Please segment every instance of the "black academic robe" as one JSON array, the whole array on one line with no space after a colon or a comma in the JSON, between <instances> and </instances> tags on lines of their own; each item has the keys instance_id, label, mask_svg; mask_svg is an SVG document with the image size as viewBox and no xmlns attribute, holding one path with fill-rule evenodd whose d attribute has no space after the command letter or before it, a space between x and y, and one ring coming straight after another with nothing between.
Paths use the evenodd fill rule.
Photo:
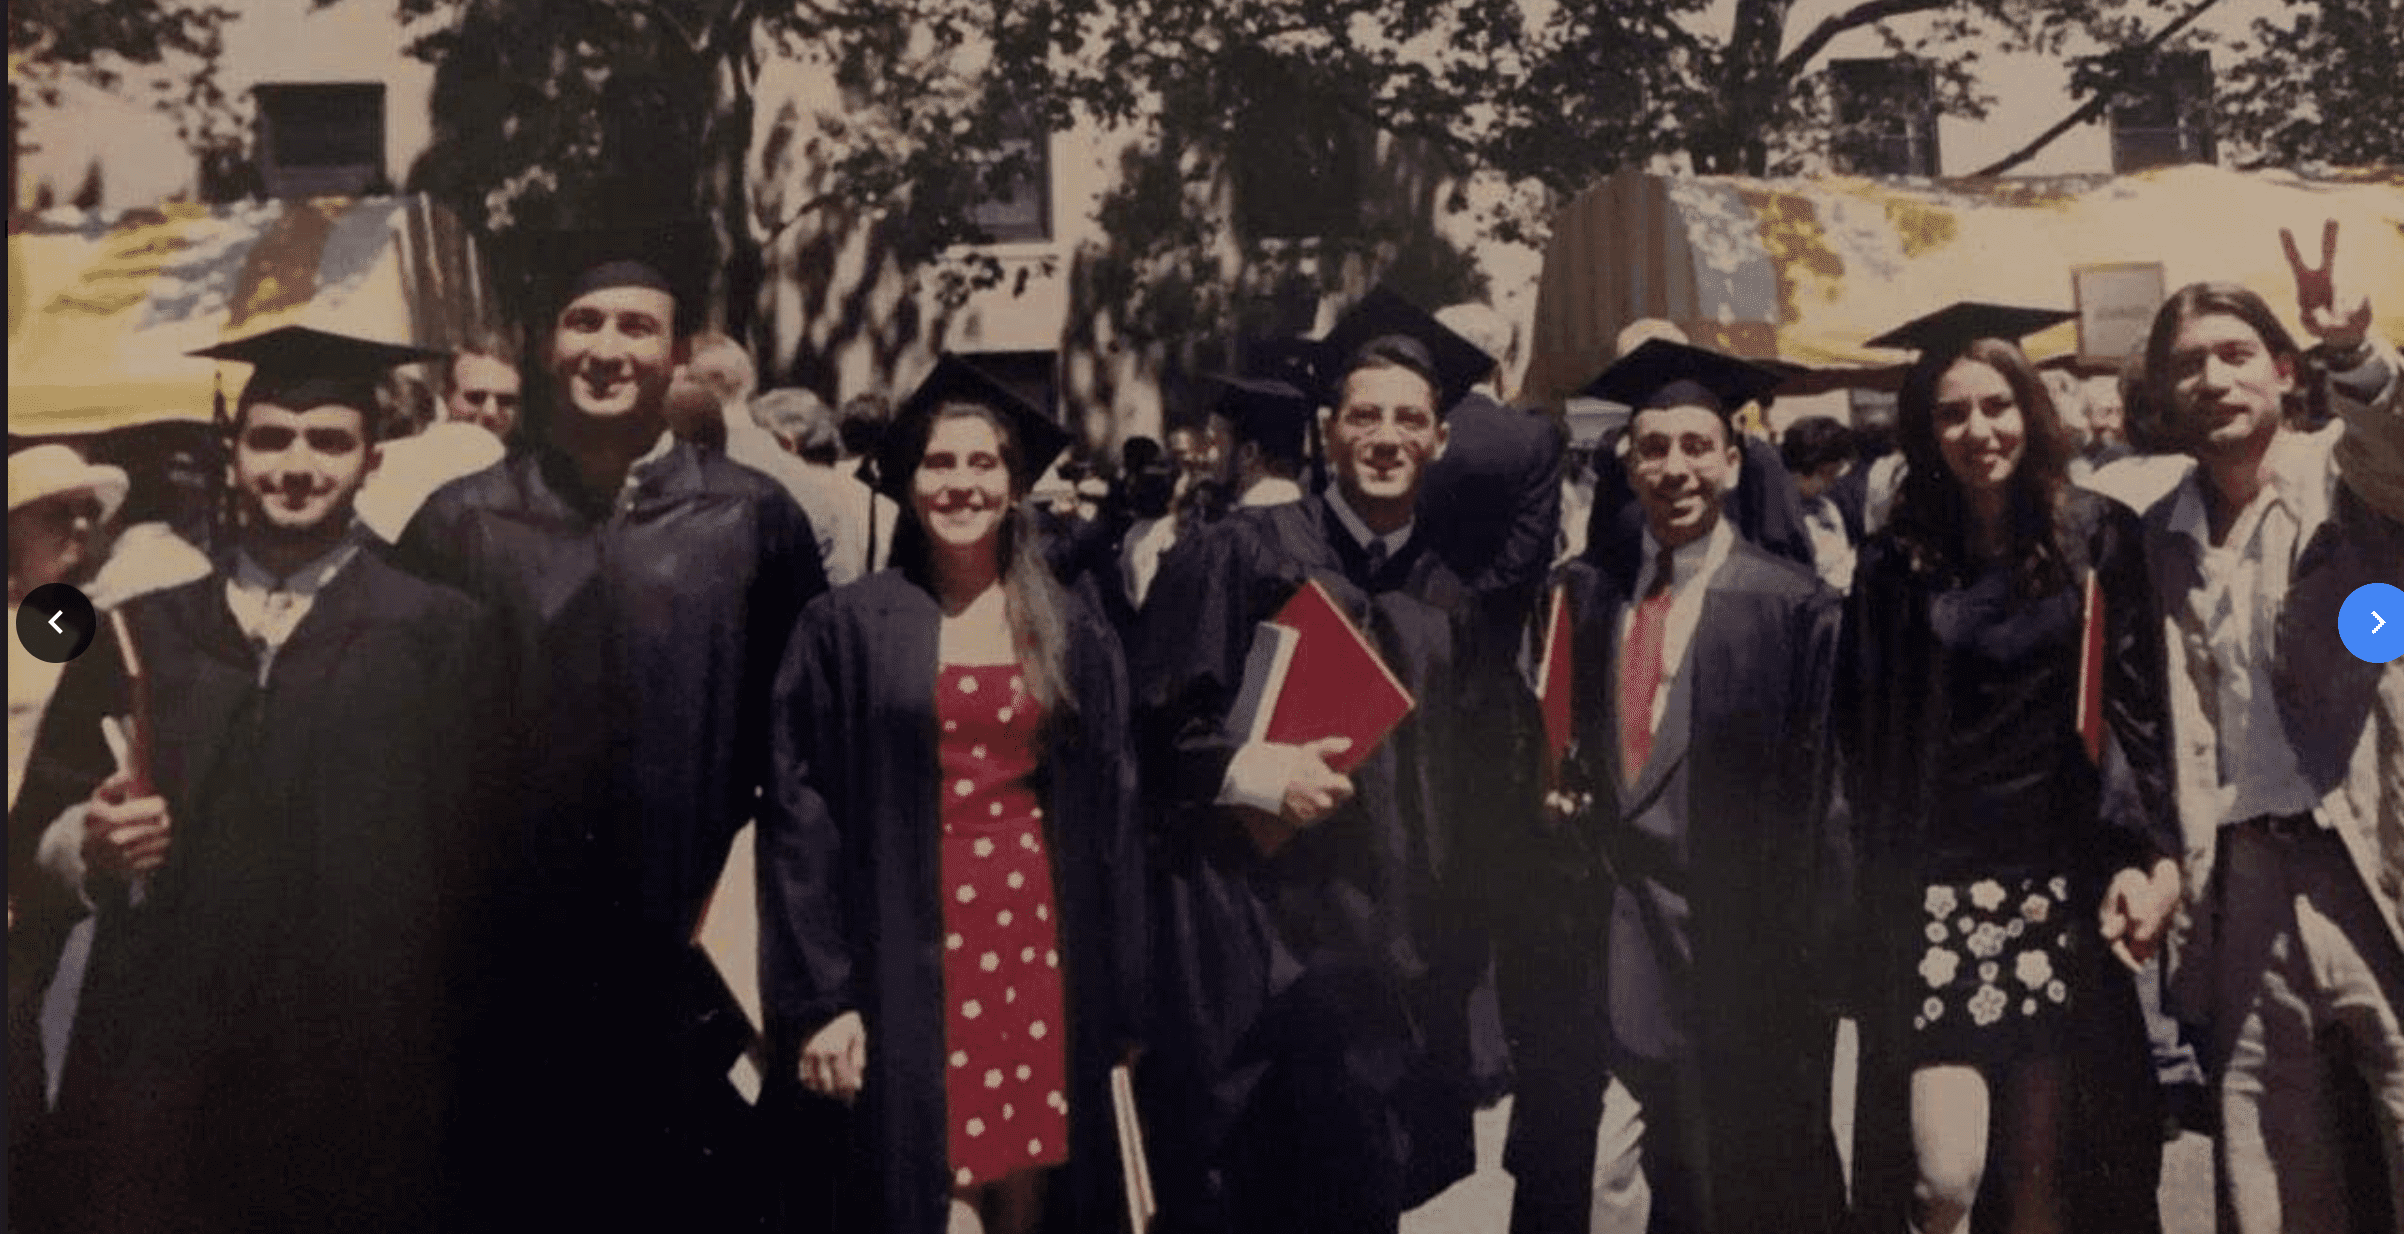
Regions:
<instances>
[{"instance_id":1,"label":"black academic robe","mask_svg":"<svg viewBox=\"0 0 2404 1234\"><path fill-rule=\"evenodd\" d=\"M1050 551L1055 577L1067 588L1077 594L1106 623L1120 641L1122 651L1133 634L1139 610L1128 591L1119 556L1126 537L1136 519L1123 503L1108 504L1100 517L1074 530Z\"/></svg>"},{"instance_id":2,"label":"black academic robe","mask_svg":"<svg viewBox=\"0 0 2404 1234\"><path fill-rule=\"evenodd\" d=\"M2091 764L2075 730L2079 592L2057 593L1981 633L1980 644L2038 647L2008 670L2016 690L2057 702L2062 722L2002 737L2029 769L2028 783L2057 825L2060 862L2073 881L2070 902L2083 933L2074 950L2072 1018L2067 1037L2059 1176L2078 1229L2103 1232L2157 1230L2160 1107L2133 980L2095 932L2097 905L2111 875L2181 851L2171 804L2163 626L2143 560L2139 519L2110 499L2072 489L2062 523L2081 579L2091 569L2104 600L2104 759ZM1838 681L1837 730L1860 867L1859 915L1850 925L1860 1043L1854 1198L1866 1231L1904 1230L1915 1176L1909 1126L1909 1035L1920 998L1912 972L1924 947L1918 906L1942 811L1939 757L1955 727L1946 717L1963 653L1947 653L1932 625L1933 582L1911 566L1896 538L1882 533L1866 544L1856 578Z\"/></svg>"},{"instance_id":3,"label":"black academic robe","mask_svg":"<svg viewBox=\"0 0 2404 1234\"><path fill-rule=\"evenodd\" d=\"M478 1191L497 1225L538 1214L545 1225L587 1220L621 1227L668 1219L692 1229L741 1217L757 1181L743 1176L749 1112L724 1076L749 1029L692 935L737 831L754 816L768 766L770 689L797 614L826 584L806 515L773 479L681 441L605 505L585 494L570 462L553 449L533 449L436 491L402 535L399 559L426 576L454 584L496 610L510 661L507 713L525 806L507 843L503 917L492 924L493 1006L474 1066L493 1152Z\"/></svg>"},{"instance_id":4,"label":"black academic robe","mask_svg":"<svg viewBox=\"0 0 2404 1234\"><path fill-rule=\"evenodd\" d=\"M1540 410L1515 408L1473 392L1445 416L1449 439L1443 456L1430 467L1419 501L1421 521L1438 553L1475 594L1508 590L1531 592L1545 579L1554 558L1560 530L1561 475L1567 442L1559 422Z\"/></svg>"},{"instance_id":5,"label":"black academic robe","mask_svg":"<svg viewBox=\"0 0 2404 1234\"><path fill-rule=\"evenodd\" d=\"M1680 1095L1698 1114L1710 1206L1705 1227L1717 1234L1831 1230L1842 1214L1843 1190L1828 1111L1836 1006L1835 924L1849 893L1849 861L1828 809L1832 768L1824 744L1840 614L1838 599L1813 575L1738 538L1708 587L1683 667L1688 701L1665 716L1646 767L1631 781L1620 768L1617 688L1621 622L1635 579L1580 567L1568 572L1574 619L1576 781L1592 787L1597 815L1569 850L1594 852L1612 898L1602 972L1614 1051L1621 1057L1688 1060L1698 1090ZM1682 783L1679 801L1660 798Z\"/></svg>"},{"instance_id":6,"label":"black academic robe","mask_svg":"<svg viewBox=\"0 0 2404 1234\"><path fill-rule=\"evenodd\" d=\"M930 592L896 569L823 596L806 610L778 678L774 781L760 833L759 866L763 992L779 1101L828 1107L796 1086L799 1051L813 1033L843 1011L859 1011L867 1029L869 1069L844 1156L861 1186L838 1229L941 1234L952 1188L946 1111L937 699L939 607ZM1049 722L1041 779L1068 994L1071 1134L1070 1163L1048 1199L1050 1230L1112 1230L1124 1212L1108 1075L1140 1031L1146 863L1136 804L1125 673L1116 643L1097 618L1072 598L1068 608L1068 684L1077 712ZM819 1212L803 1212L795 1228L812 1228Z\"/></svg>"},{"instance_id":7,"label":"black academic robe","mask_svg":"<svg viewBox=\"0 0 2404 1234\"><path fill-rule=\"evenodd\" d=\"M125 614L150 681L153 780L174 821L169 855L136 905L120 885L101 888L92 952L57 1106L25 1151L38 1184L12 1196L12 1227L33 1231L427 1231L445 1228L443 1158L464 913L473 897L489 745L492 628L466 597L407 576L363 550L321 591L280 652L264 685L217 576L129 603ZM68 669L44 724L17 816L31 827L84 798L113 771L98 720L128 712L122 657L107 632Z\"/></svg>"},{"instance_id":8,"label":"black academic robe","mask_svg":"<svg viewBox=\"0 0 2404 1234\"><path fill-rule=\"evenodd\" d=\"M1299 503L1236 511L1166 554L1140 628L1134 657L1138 730L1163 871L1157 921L1155 1050L1148 1065L1148 1106L1159 1135L1163 1220L1173 1229L1271 1220L1335 1228L1376 1228L1474 1168L1465 1001L1485 961L1454 867L1460 832L1469 826L1460 762L1470 721L1461 704L1467 593L1449 569L1414 540L1364 589L1364 554L1318 494ZM1374 641L1418 708L1354 773L1355 800L1269 856L1256 849L1231 811L1213 804L1238 744L1224 732L1258 622L1269 619L1306 579L1318 580ZM1262 1195L1263 1172L1293 1171L1290 1194Z\"/></svg>"}]
</instances>

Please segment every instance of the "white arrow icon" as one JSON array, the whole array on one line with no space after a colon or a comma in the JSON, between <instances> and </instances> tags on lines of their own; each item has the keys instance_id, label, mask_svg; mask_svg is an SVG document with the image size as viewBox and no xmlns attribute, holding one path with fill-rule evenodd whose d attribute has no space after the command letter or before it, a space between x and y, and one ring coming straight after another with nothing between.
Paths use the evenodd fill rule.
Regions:
<instances>
[{"instance_id":1,"label":"white arrow icon","mask_svg":"<svg viewBox=\"0 0 2404 1234\"><path fill-rule=\"evenodd\" d=\"M2376 634L2383 628L2385 623L2383 618L2374 610L2371 614L2377 622L2371 633Z\"/></svg>"},{"instance_id":2,"label":"white arrow icon","mask_svg":"<svg viewBox=\"0 0 2404 1234\"><path fill-rule=\"evenodd\" d=\"M54 632L63 634L63 630L58 625L59 618L63 615L63 610L54 613L47 623Z\"/></svg>"}]
</instances>

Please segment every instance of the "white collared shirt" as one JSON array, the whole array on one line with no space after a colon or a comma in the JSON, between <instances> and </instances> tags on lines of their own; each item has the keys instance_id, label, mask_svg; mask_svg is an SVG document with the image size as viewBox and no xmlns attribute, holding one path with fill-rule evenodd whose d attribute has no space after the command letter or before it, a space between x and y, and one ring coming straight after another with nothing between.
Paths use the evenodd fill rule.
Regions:
<instances>
[{"instance_id":1,"label":"white collared shirt","mask_svg":"<svg viewBox=\"0 0 2404 1234\"><path fill-rule=\"evenodd\" d=\"M1399 553L1409 541L1415 528L1415 518L1392 532L1380 535L1372 531L1361 517L1347 504L1339 485L1331 484L1326 488L1328 504L1340 524L1357 545L1365 551L1382 542L1389 560Z\"/></svg>"},{"instance_id":2,"label":"white collared shirt","mask_svg":"<svg viewBox=\"0 0 2404 1234\"><path fill-rule=\"evenodd\" d=\"M2272 681L2278 619L2298 556L2329 515L2335 475L2333 453L2337 432L2308 434L2281 432L2264 464L2269 481L2233 520L2224 544L2211 544L2202 470L2191 471L2172 492L2169 530L2192 540L2199 559L2198 584L2184 596L2173 598L2170 616L2183 643L2190 682L2217 747L2218 823L2223 826L2268 814L2310 813L2321 799L2303 775L2275 702Z\"/></svg>"},{"instance_id":3,"label":"white collared shirt","mask_svg":"<svg viewBox=\"0 0 2404 1234\"><path fill-rule=\"evenodd\" d=\"M678 440L672 430L664 430L650 449L630 464L623 479L619 496L619 504L623 506L630 501L637 487L647 476L649 471L672 451Z\"/></svg>"},{"instance_id":4,"label":"white collared shirt","mask_svg":"<svg viewBox=\"0 0 2404 1234\"><path fill-rule=\"evenodd\" d=\"M275 657L313 605L316 597L358 554L364 526L354 522L342 540L333 548L281 577L271 574L246 551L237 551L226 581L226 600L238 627L258 654L258 681L265 685Z\"/></svg>"},{"instance_id":5,"label":"white collared shirt","mask_svg":"<svg viewBox=\"0 0 2404 1234\"><path fill-rule=\"evenodd\" d=\"M1648 703L1650 728L1657 730L1665 711L1673 683L1682 671L1710 584L1731 553L1735 537L1726 517L1719 518L1711 532L1671 551L1671 601L1665 624L1659 681L1653 698ZM1642 565L1636 580L1637 591L1621 616L1617 637L1624 650L1643 591L1650 587L1662 547L1648 527L1644 533ZM1622 699L1623 709L1631 701Z\"/></svg>"}]
</instances>

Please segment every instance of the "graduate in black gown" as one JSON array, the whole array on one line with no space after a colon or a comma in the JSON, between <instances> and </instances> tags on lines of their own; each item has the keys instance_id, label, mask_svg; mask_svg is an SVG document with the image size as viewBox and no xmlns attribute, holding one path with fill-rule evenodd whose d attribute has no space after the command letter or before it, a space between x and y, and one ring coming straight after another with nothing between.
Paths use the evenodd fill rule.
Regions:
<instances>
[{"instance_id":1,"label":"graduate in black gown","mask_svg":"<svg viewBox=\"0 0 2404 1234\"><path fill-rule=\"evenodd\" d=\"M746 1219L755 1204L751 1112L725 1076L750 1029L693 935L738 830L754 816L768 766L770 688L800 609L826 586L807 517L776 481L669 434L664 404L696 303L649 262L612 256L577 275L547 333L547 418L530 448L435 492L398 545L405 565L487 602L503 622L512 669L509 710L525 809L508 827L503 916L489 925L493 1004L475 1061L480 1130L490 1137L477 1216L503 1226L708 1229ZM654 248L638 236L622 252Z\"/></svg>"},{"instance_id":2,"label":"graduate in black gown","mask_svg":"<svg viewBox=\"0 0 2404 1234\"><path fill-rule=\"evenodd\" d=\"M1839 734L1862 861L1857 985L1861 1048L1855 1200L1871 1231L1982 1229L2156 1230L2160 1110L2131 970L2146 960L2177 902L2179 842L2171 815L2162 631L2131 510L2066 482L2071 447L2043 384L2014 340L2070 314L1972 305L1940 311L1877 341L1922 351L1901 389L1899 435L1910 468L1890 523L1862 549L1839 682Z\"/></svg>"},{"instance_id":3,"label":"graduate in black gown","mask_svg":"<svg viewBox=\"0 0 2404 1234\"><path fill-rule=\"evenodd\" d=\"M1595 1062L1604 1061L1642 1106L1641 1160L1603 1162L1614 1191L1639 1165L1650 1190L1649 1230L1733 1234L1835 1230L1845 1199L1828 1109L1837 1001L1836 925L1848 891L1848 858L1829 813L1831 763L1823 742L1840 615L1837 598L1811 572L1736 535L1724 503L1741 458L1730 418L1776 376L1720 354L1656 339L1631 352L1588 387L1588 394L1631 406L1631 480L1646 522L1630 573L1576 563L1565 574L1575 626L1572 765L1552 802L1566 831L1551 847L1593 864L1586 889L1557 878L1528 887L1573 898L1542 922L1559 932L1588 931L1586 944L1504 954L1506 1022L1540 1022L1548 1054L1520 1056L1523 1096L1535 1077L1546 1099L1515 1111L1510 1166L1542 1203L1517 1229L1573 1229L1602 1099Z\"/></svg>"},{"instance_id":4,"label":"graduate in black gown","mask_svg":"<svg viewBox=\"0 0 2404 1234\"><path fill-rule=\"evenodd\" d=\"M447 1228L443 1161L463 903L473 897L476 833L489 825L492 629L468 598L394 570L377 556L351 505L376 461L377 383L388 367L432 354L289 327L201 353L256 365L235 413L231 472L238 516L226 557L208 578L129 602L132 654L108 629L67 669L39 736L11 834L77 811L76 869L57 872L96 908L96 926L57 1099L31 1143L12 1144L11 1228L29 1231L433 1231ZM127 755L115 755L104 718L135 724Z\"/></svg>"},{"instance_id":5,"label":"graduate in black gown","mask_svg":"<svg viewBox=\"0 0 2404 1234\"><path fill-rule=\"evenodd\" d=\"M965 362L947 356L900 413L879 463L886 491L905 506L893 567L826 595L806 610L778 680L775 782L760 838L762 973L778 1102L802 1105L804 1121L824 1125L835 1101L853 1105L848 1134L779 1170L837 1170L851 1181L831 1210L820 1201L792 1215L791 1228L941 1234L954 1201L977 1210L988 1232L1108 1230L1124 1210L1107 1075L1129 1053L1140 1025L1146 876L1122 657L1101 619L1049 578L1026 523L1025 491L1066 443L1066 434Z\"/></svg>"},{"instance_id":6,"label":"graduate in black gown","mask_svg":"<svg viewBox=\"0 0 2404 1234\"><path fill-rule=\"evenodd\" d=\"M1417 310L1342 322L1334 336L1358 341L1332 360L1320 392L1333 407L1322 437L1335 482L1304 501L1238 511L1168 554L1138 637L1134 673L1141 747L1164 874L1156 918L1156 1031L1144 1076L1165 1230L1392 1231L1403 1212L1472 1169L1465 1002L1486 958L1456 877L1464 801L1462 682L1466 590L1412 524L1418 486L1445 439L1439 411L1491 363ZM1349 777L1330 770L1331 745L1241 745L1226 732L1256 632L1307 580L1319 582L1370 638L1418 707Z\"/></svg>"}]
</instances>

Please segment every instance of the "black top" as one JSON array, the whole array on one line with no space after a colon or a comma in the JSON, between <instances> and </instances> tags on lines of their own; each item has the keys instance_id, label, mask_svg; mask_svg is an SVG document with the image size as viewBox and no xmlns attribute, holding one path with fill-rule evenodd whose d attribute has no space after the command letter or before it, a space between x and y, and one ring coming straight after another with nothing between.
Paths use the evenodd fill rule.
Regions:
<instances>
[{"instance_id":1,"label":"black top","mask_svg":"<svg viewBox=\"0 0 2404 1234\"><path fill-rule=\"evenodd\" d=\"M2015 597L2005 564L1987 568L1965 582L1942 581L1914 570L1896 540L1882 533L1864 547L1847 635L1849 668L1838 676L1852 803L1862 822L1867 859L1896 877L1925 880L2106 871L2178 850L2171 833L2160 636L2131 513L2105 499L2074 489L2066 519L2081 576L2091 561L2103 599L2104 645L2100 661L2107 753L2100 768L2088 758L2079 734L2077 710L2084 617L2083 582L2042 598Z\"/></svg>"}]
</instances>

